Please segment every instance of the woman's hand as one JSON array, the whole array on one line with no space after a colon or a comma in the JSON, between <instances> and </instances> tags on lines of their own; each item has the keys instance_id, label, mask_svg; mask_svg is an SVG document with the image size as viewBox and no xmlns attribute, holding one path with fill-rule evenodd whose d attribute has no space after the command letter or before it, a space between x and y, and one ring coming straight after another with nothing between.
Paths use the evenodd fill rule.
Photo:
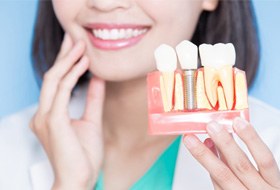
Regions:
<instances>
[{"instance_id":1,"label":"woman's hand","mask_svg":"<svg viewBox=\"0 0 280 190\"><path fill-rule=\"evenodd\" d=\"M184 137L184 143L194 157L204 166L211 176L215 190L243 190L247 189L254 190L273 190L280 189L280 172L275 160L271 152L258 135L252 126L246 121L240 118L235 118L233 126L234 130L239 137L247 146L257 165L258 169L253 166L246 155L237 144L232 137L222 126L215 122L208 123L207 131L211 139L206 139L203 145L198 138L192 135L188 135Z\"/></svg>"},{"instance_id":2,"label":"woman's hand","mask_svg":"<svg viewBox=\"0 0 280 190\"><path fill-rule=\"evenodd\" d=\"M43 82L39 104L39 107L30 124L31 128L37 136L42 144L47 154L52 165L55 176L55 180L53 189L92 189L97 179L99 170L101 166L103 155L102 115L104 95L105 94L104 81L95 78L91 79L89 86L85 111L81 119L75 121L69 117L68 109L68 105L71 98L71 92L81 75L86 72L89 66L89 61L87 57L83 55L86 48L84 42L80 41L74 45L69 35L66 34L60 51L53 67L45 74Z\"/></svg>"}]
</instances>

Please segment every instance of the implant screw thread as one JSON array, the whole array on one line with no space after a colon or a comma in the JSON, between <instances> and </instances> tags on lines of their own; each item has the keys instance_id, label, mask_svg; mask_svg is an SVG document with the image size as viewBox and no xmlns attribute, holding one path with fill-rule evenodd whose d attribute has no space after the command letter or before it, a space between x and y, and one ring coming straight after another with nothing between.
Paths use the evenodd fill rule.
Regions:
<instances>
[{"instance_id":1,"label":"implant screw thread","mask_svg":"<svg viewBox=\"0 0 280 190\"><path fill-rule=\"evenodd\" d=\"M196 78L195 76L196 70L185 70L183 74L184 82L184 103L185 109L189 110L193 110L197 108L196 91Z\"/></svg>"}]
</instances>

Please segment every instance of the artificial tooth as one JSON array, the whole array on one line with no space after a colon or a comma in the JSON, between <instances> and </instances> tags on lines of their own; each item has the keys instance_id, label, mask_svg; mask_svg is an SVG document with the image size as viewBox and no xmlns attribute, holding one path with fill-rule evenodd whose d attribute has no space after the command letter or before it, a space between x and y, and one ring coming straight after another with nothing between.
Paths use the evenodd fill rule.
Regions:
<instances>
[{"instance_id":1,"label":"artificial tooth","mask_svg":"<svg viewBox=\"0 0 280 190\"><path fill-rule=\"evenodd\" d=\"M167 101L164 106L165 107L167 111L171 111L172 107L173 94L174 86L174 71L176 70L177 66L177 58L175 50L170 46L163 44L156 49L154 53L155 58L156 62L157 68L161 73L161 80L160 84L162 97L166 96L166 101Z\"/></svg>"},{"instance_id":2,"label":"artificial tooth","mask_svg":"<svg viewBox=\"0 0 280 190\"><path fill-rule=\"evenodd\" d=\"M225 98L223 89L220 85L217 89L218 94L219 106L219 110L225 110L229 109L227 107Z\"/></svg>"},{"instance_id":3,"label":"artificial tooth","mask_svg":"<svg viewBox=\"0 0 280 190\"><path fill-rule=\"evenodd\" d=\"M226 102L228 109L232 109L233 108L234 98L234 85L233 74L233 70L231 65L224 65L226 66L222 66L219 70L218 68L219 77L221 83L224 91Z\"/></svg>"},{"instance_id":4,"label":"artificial tooth","mask_svg":"<svg viewBox=\"0 0 280 190\"><path fill-rule=\"evenodd\" d=\"M205 67L204 68L204 82L205 86L206 94L210 103L213 106L211 107L215 107L218 99L217 94L217 89L219 80L216 69L207 66Z\"/></svg>"},{"instance_id":5,"label":"artificial tooth","mask_svg":"<svg viewBox=\"0 0 280 190\"><path fill-rule=\"evenodd\" d=\"M235 109L243 109L248 108L247 88L247 84L245 75L241 73L237 73L235 76L235 98L236 100Z\"/></svg>"},{"instance_id":6,"label":"artificial tooth","mask_svg":"<svg viewBox=\"0 0 280 190\"><path fill-rule=\"evenodd\" d=\"M234 96L233 75L232 66L234 65L236 57L234 46L230 43L224 44L219 43L214 45L204 44L200 45L199 50L202 64L204 67L204 74L206 93L209 100L212 106L215 107L218 100L217 90L219 81L221 83L224 90L227 108L232 109L234 101Z\"/></svg>"},{"instance_id":7,"label":"artificial tooth","mask_svg":"<svg viewBox=\"0 0 280 190\"><path fill-rule=\"evenodd\" d=\"M183 86L183 82L181 74L177 73L176 72L175 79L175 98L174 96L175 101L174 110L179 111L185 110L184 109L184 99Z\"/></svg>"},{"instance_id":8,"label":"artificial tooth","mask_svg":"<svg viewBox=\"0 0 280 190\"><path fill-rule=\"evenodd\" d=\"M184 40L176 46L177 55L180 62L181 67L183 70L184 90L185 102L185 108L188 110L192 110L196 109L197 105L196 94L196 87L195 89L196 82L195 75L197 67L198 59L198 49L196 45L189 41L185 40Z\"/></svg>"},{"instance_id":9,"label":"artificial tooth","mask_svg":"<svg viewBox=\"0 0 280 190\"><path fill-rule=\"evenodd\" d=\"M168 112L171 111L172 107L172 103L170 101L169 102L167 97L166 90L164 80L162 74L160 77L160 87L162 100L163 104L164 112Z\"/></svg>"},{"instance_id":10,"label":"artificial tooth","mask_svg":"<svg viewBox=\"0 0 280 190\"><path fill-rule=\"evenodd\" d=\"M179 61L182 69L185 70L189 70L193 69L193 70L197 69L198 57L198 49L196 45L189 41L185 40L184 40L176 46L176 49Z\"/></svg>"},{"instance_id":11,"label":"artificial tooth","mask_svg":"<svg viewBox=\"0 0 280 190\"><path fill-rule=\"evenodd\" d=\"M203 73L202 71L198 71L197 76L196 90L197 94L197 108L200 109L210 109L208 110L212 109L210 104L209 103L208 98L207 100L204 84L204 80Z\"/></svg>"}]
</instances>

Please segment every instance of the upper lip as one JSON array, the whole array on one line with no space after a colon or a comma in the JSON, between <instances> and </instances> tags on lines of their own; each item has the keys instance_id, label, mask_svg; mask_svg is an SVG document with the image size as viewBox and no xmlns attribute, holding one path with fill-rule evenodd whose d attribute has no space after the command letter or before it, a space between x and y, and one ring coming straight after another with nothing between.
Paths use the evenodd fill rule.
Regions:
<instances>
[{"instance_id":1,"label":"upper lip","mask_svg":"<svg viewBox=\"0 0 280 190\"><path fill-rule=\"evenodd\" d=\"M88 29L109 29L107 30L114 29L141 29L150 28L150 26L149 25L139 24L122 24L106 23L89 23L91 24L87 24L84 26Z\"/></svg>"}]
</instances>

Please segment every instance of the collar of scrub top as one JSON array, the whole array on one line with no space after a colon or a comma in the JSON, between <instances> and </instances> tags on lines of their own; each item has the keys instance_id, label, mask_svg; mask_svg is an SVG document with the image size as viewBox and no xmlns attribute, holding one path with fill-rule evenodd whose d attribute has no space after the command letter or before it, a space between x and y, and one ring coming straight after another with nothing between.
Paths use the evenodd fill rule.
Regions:
<instances>
[{"instance_id":1,"label":"collar of scrub top","mask_svg":"<svg viewBox=\"0 0 280 190\"><path fill-rule=\"evenodd\" d=\"M205 190L213 188L209 175L206 171L192 156L186 149L182 142L180 144L177 160L174 176L173 183L173 190L185 190L186 188L191 189L203 189ZM30 168L31 181L33 190L47 190L51 189L54 180L54 176L51 165L47 159L34 164Z\"/></svg>"},{"instance_id":2,"label":"collar of scrub top","mask_svg":"<svg viewBox=\"0 0 280 190\"><path fill-rule=\"evenodd\" d=\"M173 190L197 189L205 189L203 190L213 189L209 175L203 167L196 161L185 147L181 141L179 149L176 166L174 175L173 184ZM30 170L30 174L33 190L47 190L51 189L54 180L54 176L51 165L45 155L45 159L31 165ZM83 85L74 91L70 104L69 109L69 113L72 118L78 118L82 115L85 103L86 97L87 85ZM207 137L206 135L202 135L198 137L203 141Z\"/></svg>"}]
</instances>

